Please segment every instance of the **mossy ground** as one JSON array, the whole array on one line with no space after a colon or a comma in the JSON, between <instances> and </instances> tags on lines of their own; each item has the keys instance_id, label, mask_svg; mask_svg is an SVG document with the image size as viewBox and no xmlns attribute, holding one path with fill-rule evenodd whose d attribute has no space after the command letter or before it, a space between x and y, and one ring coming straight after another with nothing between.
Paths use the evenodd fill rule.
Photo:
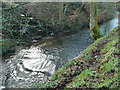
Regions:
<instances>
[{"instance_id":1,"label":"mossy ground","mask_svg":"<svg viewBox=\"0 0 120 90\"><path fill-rule=\"evenodd\" d=\"M0 51L1 49L0 55L6 54L8 52L14 50L15 52L15 46L25 44L24 42L17 41L13 39L2 39L4 40L0 40Z\"/></svg>"},{"instance_id":2,"label":"mossy ground","mask_svg":"<svg viewBox=\"0 0 120 90\"><path fill-rule=\"evenodd\" d=\"M39 87L50 88L104 88L118 88L119 86L118 74L119 76L120 74L118 71L118 67L119 67L118 61L120 57L119 49L120 43L118 42L119 38L119 32L120 26L117 27L111 31L105 36L97 40L91 45L86 49L83 52L80 56L78 56L71 60L56 72L51 78L51 79L43 84L37 83L39 84L35 84Z\"/></svg>"},{"instance_id":3,"label":"mossy ground","mask_svg":"<svg viewBox=\"0 0 120 90\"><path fill-rule=\"evenodd\" d=\"M11 47L13 44L11 41L12 40L6 39L5 40L1 40L0 43L0 48L2 52L0 52L0 54L6 53Z\"/></svg>"}]
</instances>

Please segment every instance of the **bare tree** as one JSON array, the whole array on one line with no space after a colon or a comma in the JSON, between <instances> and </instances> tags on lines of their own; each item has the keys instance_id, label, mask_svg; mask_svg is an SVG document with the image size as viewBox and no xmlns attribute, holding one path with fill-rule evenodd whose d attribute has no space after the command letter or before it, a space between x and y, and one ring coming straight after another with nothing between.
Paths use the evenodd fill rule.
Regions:
<instances>
[{"instance_id":1,"label":"bare tree","mask_svg":"<svg viewBox=\"0 0 120 90\"><path fill-rule=\"evenodd\" d=\"M59 23L61 24L62 23L63 13L63 2L60 2L59 5Z\"/></svg>"},{"instance_id":2,"label":"bare tree","mask_svg":"<svg viewBox=\"0 0 120 90\"><path fill-rule=\"evenodd\" d=\"M102 37L102 33L100 31L98 24L98 6L96 2L93 2L93 0L90 2L90 29L91 33L90 33L93 39L94 37L95 41L97 39L101 37Z\"/></svg>"}]
</instances>

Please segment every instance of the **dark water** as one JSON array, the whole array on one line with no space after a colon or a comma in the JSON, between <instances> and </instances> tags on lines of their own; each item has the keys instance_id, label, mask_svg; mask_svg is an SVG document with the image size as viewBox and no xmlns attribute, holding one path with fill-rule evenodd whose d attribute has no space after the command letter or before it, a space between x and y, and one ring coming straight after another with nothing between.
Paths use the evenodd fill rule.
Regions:
<instances>
[{"instance_id":1,"label":"dark water","mask_svg":"<svg viewBox=\"0 0 120 90\"><path fill-rule=\"evenodd\" d=\"M68 61L68 60L73 58L80 54L81 52L91 44L95 41L90 37L89 30L90 29L81 29L80 31L69 34L65 33L67 34L63 36L59 36L59 38L48 39L42 40L44 41L43 43L39 42L36 43L30 47L27 47L23 49L19 50L6 61L10 61L8 62L6 64L5 63L0 73L3 73L1 74L2 80L2 85L6 87L28 87L34 83L37 82L43 82L49 78L54 72ZM109 32L109 31L117 26L118 26L118 19L116 18L113 19L107 22L102 25L100 25L100 28L102 32L104 35Z\"/></svg>"}]
</instances>

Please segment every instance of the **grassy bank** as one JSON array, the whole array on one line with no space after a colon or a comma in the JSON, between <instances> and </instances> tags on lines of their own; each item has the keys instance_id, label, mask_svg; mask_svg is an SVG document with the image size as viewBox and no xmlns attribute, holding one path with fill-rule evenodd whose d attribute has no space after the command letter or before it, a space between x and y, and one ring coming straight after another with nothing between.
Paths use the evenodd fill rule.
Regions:
<instances>
[{"instance_id":1,"label":"grassy bank","mask_svg":"<svg viewBox=\"0 0 120 90\"><path fill-rule=\"evenodd\" d=\"M119 38L119 34L120 26L118 26L107 34L107 35L101 38L96 41L86 49L83 52L80 56L78 56L71 60L67 63L54 74L49 81L45 82L44 84L38 83L34 84L33 87L53 88L118 88L119 86L119 82L118 77L120 73L118 71L118 66L119 68L118 61L120 57L119 49L117 48L120 48L120 43L118 42Z\"/></svg>"}]
</instances>

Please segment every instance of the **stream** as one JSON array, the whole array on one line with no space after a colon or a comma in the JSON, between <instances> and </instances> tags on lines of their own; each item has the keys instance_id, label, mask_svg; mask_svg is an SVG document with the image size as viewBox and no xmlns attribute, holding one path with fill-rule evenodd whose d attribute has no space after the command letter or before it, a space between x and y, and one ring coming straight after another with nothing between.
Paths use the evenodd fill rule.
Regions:
<instances>
[{"instance_id":1,"label":"stream","mask_svg":"<svg viewBox=\"0 0 120 90\"><path fill-rule=\"evenodd\" d=\"M25 47L16 51L14 55L12 55L7 59L3 61L9 61L7 62L2 64L2 68L0 70L0 88L4 87L3 86L7 88L26 88L30 86L34 83L39 82L44 82L44 81L49 79L50 76L54 74L56 70L57 70L69 60L77 56L78 54L79 56L81 52L91 44L95 41L90 37L89 30L90 29L83 29L79 31L75 31L74 33L70 33L63 36L59 36L59 38L45 39L44 38L42 43L41 41L34 44L29 47ZM109 31L117 26L118 26L118 19L116 18L113 19L100 25L100 29L104 35L109 32Z\"/></svg>"}]
</instances>

